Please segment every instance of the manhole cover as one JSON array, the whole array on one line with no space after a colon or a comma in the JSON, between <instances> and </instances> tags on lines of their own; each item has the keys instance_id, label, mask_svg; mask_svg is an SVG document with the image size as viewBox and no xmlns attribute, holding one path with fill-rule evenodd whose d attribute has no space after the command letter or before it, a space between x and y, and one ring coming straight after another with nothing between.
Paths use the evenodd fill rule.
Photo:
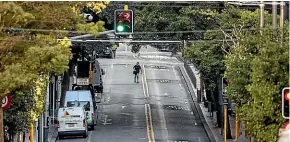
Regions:
<instances>
[{"instance_id":1,"label":"manhole cover","mask_svg":"<svg viewBox=\"0 0 290 142\"><path fill-rule=\"evenodd\" d=\"M164 108L170 110L183 110L183 108L179 106L173 105L164 105Z\"/></svg>"},{"instance_id":2,"label":"manhole cover","mask_svg":"<svg viewBox=\"0 0 290 142\"><path fill-rule=\"evenodd\" d=\"M167 69L167 67L163 66L157 66L153 65L155 66L151 66L151 68L162 69Z\"/></svg>"},{"instance_id":3,"label":"manhole cover","mask_svg":"<svg viewBox=\"0 0 290 142\"><path fill-rule=\"evenodd\" d=\"M163 83L172 83L172 80L160 79L162 80L157 80L158 82Z\"/></svg>"}]
</instances>

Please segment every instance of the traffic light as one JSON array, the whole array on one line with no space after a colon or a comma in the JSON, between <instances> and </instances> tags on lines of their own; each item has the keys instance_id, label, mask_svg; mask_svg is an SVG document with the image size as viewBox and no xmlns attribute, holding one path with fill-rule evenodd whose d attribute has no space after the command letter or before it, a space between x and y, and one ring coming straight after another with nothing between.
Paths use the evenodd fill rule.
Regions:
<instances>
[{"instance_id":1,"label":"traffic light","mask_svg":"<svg viewBox=\"0 0 290 142\"><path fill-rule=\"evenodd\" d=\"M115 27L114 25L115 34L118 35L124 35L131 34L133 33L134 19L133 11L131 10L115 10L114 19Z\"/></svg>"},{"instance_id":2,"label":"traffic light","mask_svg":"<svg viewBox=\"0 0 290 142\"><path fill-rule=\"evenodd\" d=\"M290 95L289 87L287 87L283 89L282 92L282 114L283 118L289 119L289 113L290 115L289 110Z\"/></svg>"}]
</instances>

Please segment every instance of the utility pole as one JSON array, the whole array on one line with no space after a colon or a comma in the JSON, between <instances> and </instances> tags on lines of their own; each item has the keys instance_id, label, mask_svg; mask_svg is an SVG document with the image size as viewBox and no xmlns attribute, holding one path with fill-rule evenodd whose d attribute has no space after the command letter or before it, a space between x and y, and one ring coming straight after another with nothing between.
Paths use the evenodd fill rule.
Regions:
<instances>
[{"instance_id":1,"label":"utility pole","mask_svg":"<svg viewBox=\"0 0 290 142\"><path fill-rule=\"evenodd\" d=\"M263 0L261 0L260 7L260 27L263 28L264 24L264 7L265 5Z\"/></svg>"},{"instance_id":2,"label":"utility pole","mask_svg":"<svg viewBox=\"0 0 290 142\"><path fill-rule=\"evenodd\" d=\"M274 34L275 38L277 37L277 3L278 2L274 1L272 3L272 13L273 17L272 21Z\"/></svg>"},{"instance_id":3,"label":"utility pole","mask_svg":"<svg viewBox=\"0 0 290 142\"><path fill-rule=\"evenodd\" d=\"M281 31L280 29L281 35L281 48L283 46L284 36L283 30L284 26L284 16L285 18L284 14L285 2L281 1L280 4L280 27Z\"/></svg>"}]
</instances>

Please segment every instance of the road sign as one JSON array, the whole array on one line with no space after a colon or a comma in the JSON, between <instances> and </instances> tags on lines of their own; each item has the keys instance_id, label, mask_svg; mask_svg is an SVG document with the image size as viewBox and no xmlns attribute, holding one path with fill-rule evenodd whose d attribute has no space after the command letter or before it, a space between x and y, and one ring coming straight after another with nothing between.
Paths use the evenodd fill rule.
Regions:
<instances>
[{"instance_id":1,"label":"road sign","mask_svg":"<svg viewBox=\"0 0 290 142\"><path fill-rule=\"evenodd\" d=\"M279 131L279 136L281 136L283 132L284 132L290 129L290 124L289 126L290 122L289 121L287 122L283 125L283 128L280 128Z\"/></svg>"},{"instance_id":2,"label":"road sign","mask_svg":"<svg viewBox=\"0 0 290 142\"><path fill-rule=\"evenodd\" d=\"M289 121L287 122L283 125L284 130L285 129L289 129L290 127L289 123L290 123Z\"/></svg>"},{"instance_id":3,"label":"road sign","mask_svg":"<svg viewBox=\"0 0 290 142\"><path fill-rule=\"evenodd\" d=\"M2 109L5 110L6 110L10 107L11 103L11 96L9 95L5 97L2 99Z\"/></svg>"}]
</instances>

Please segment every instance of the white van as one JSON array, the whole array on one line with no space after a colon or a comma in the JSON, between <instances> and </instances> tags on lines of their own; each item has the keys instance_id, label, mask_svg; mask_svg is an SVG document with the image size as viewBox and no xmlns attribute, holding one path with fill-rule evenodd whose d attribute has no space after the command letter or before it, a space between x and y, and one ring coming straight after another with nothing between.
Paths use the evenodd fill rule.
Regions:
<instances>
[{"instance_id":1,"label":"white van","mask_svg":"<svg viewBox=\"0 0 290 142\"><path fill-rule=\"evenodd\" d=\"M81 135L86 138L88 134L87 124L85 110L83 107L62 107L64 108L59 108L58 113L58 122L59 126L58 127L58 133L59 139L62 139L63 136L72 135Z\"/></svg>"},{"instance_id":2,"label":"white van","mask_svg":"<svg viewBox=\"0 0 290 142\"><path fill-rule=\"evenodd\" d=\"M65 99L64 104L65 107L83 107L85 108L86 116L88 117L87 121L88 125L92 131L93 129L94 131L94 126L96 125L97 115L96 116L93 102L92 97L92 95L90 91L91 90L75 90L73 91L66 91Z\"/></svg>"}]
</instances>

